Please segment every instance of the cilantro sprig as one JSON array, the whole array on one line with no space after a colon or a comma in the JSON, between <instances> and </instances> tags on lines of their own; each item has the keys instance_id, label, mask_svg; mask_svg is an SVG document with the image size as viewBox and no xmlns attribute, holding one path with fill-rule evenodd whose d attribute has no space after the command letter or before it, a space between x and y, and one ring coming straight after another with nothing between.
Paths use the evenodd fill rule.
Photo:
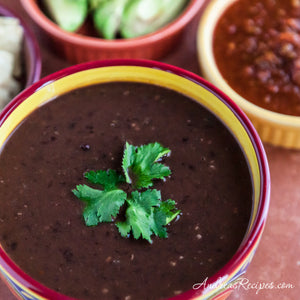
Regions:
<instances>
[{"instance_id":1,"label":"cilantro sprig","mask_svg":"<svg viewBox=\"0 0 300 300\"><path fill-rule=\"evenodd\" d=\"M116 173L116 171L112 170L105 171L99 170L101 171L92 171L85 173L85 177L92 183L101 185L103 188L103 190L95 189L90 187L86 185L77 185L73 192L76 197L87 203L84 209L83 214L84 219L87 226L94 226L101 222L112 222L112 217L115 218L119 212L120 208L124 204L127 197L127 194L122 190L117 187L118 184L124 181L124 178Z\"/></svg>"},{"instance_id":2,"label":"cilantro sprig","mask_svg":"<svg viewBox=\"0 0 300 300\"><path fill-rule=\"evenodd\" d=\"M170 168L158 162L162 157L170 153L170 149L162 147L159 143L153 143L145 145L138 147L133 146L126 142L122 165L126 180L127 183L131 183L136 189L142 188L146 188L153 185L153 179L163 179L171 174Z\"/></svg>"},{"instance_id":3,"label":"cilantro sprig","mask_svg":"<svg viewBox=\"0 0 300 300\"><path fill-rule=\"evenodd\" d=\"M103 222L114 222L121 212L121 207L126 206L124 220L115 223L122 237L129 237L131 233L135 239L143 238L152 243L151 237L153 234L161 238L167 238L167 234L166 225L170 223L180 212L175 206L176 204L174 200L169 199L164 202L161 198L161 194L158 190L148 188L153 186L155 179L164 179L171 174L171 170L166 166L159 162L163 157L170 154L170 149L162 147L159 143L152 143L136 147L126 142L123 156L122 165L124 176L118 173L114 170L103 170L86 172L84 176L89 182L95 185L100 185L102 189L93 188L87 185L77 185L76 189L72 190L75 196L86 203L83 213L86 226L95 226ZM128 194L118 186L125 183L129 184L133 191Z\"/></svg>"}]
</instances>

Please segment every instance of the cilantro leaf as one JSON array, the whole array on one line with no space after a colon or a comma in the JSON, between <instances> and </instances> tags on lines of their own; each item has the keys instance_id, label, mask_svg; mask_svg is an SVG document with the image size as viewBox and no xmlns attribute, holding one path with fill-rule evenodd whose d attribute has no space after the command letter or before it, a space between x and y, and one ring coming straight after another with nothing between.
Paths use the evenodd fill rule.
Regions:
<instances>
[{"instance_id":1,"label":"cilantro leaf","mask_svg":"<svg viewBox=\"0 0 300 300\"><path fill-rule=\"evenodd\" d=\"M166 216L163 211L162 211L158 208L157 208L153 210L152 215L153 221L152 230L155 235L161 238L167 238L167 231L165 227L166 223Z\"/></svg>"},{"instance_id":2,"label":"cilantro leaf","mask_svg":"<svg viewBox=\"0 0 300 300\"><path fill-rule=\"evenodd\" d=\"M126 182L130 184L132 183L131 179L129 176L129 169L134 163L134 157L136 149L136 147L132 145L130 145L127 141L126 143L123 156L122 165L123 170L125 175Z\"/></svg>"},{"instance_id":3,"label":"cilantro leaf","mask_svg":"<svg viewBox=\"0 0 300 300\"><path fill-rule=\"evenodd\" d=\"M153 213L153 217L155 226L154 225L152 229L155 234L161 238L167 238L167 231L165 227L165 225L169 224L180 212L180 210L176 210L175 203L176 205L175 201L168 199L170 200L163 201L161 202L159 207L154 209Z\"/></svg>"},{"instance_id":4,"label":"cilantro leaf","mask_svg":"<svg viewBox=\"0 0 300 300\"><path fill-rule=\"evenodd\" d=\"M92 188L86 185L77 185L76 188L72 191L76 197L82 200L86 203L83 214L84 219L87 226L94 226L101 222L112 222L112 217L116 217L119 212L120 208L124 203L128 195L121 189L108 190L104 190L104 191Z\"/></svg>"},{"instance_id":5,"label":"cilantro leaf","mask_svg":"<svg viewBox=\"0 0 300 300\"><path fill-rule=\"evenodd\" d=\"M168 224L174 219L175 219L180 212L180 210L176 210L176 206L175 208L176 202L173 200L169 199L165 201L163 201L161 202L160 207L160 211L161 211L165 214L166 218L166 224Z\"/></svg>"},{"instance_id":6,"label":"cilantro leaf","mask_svg":"<svg viewBox=\"0 0 300 300\"><path fill-rule=\"evenodd\" d=\"M117 185L120 183L125 182L125 178L121 175L120 175L114 170L110 170L110 169L106 171L102 170L96 171L90 171L85 173L84 176L92 183L101 185L105 191L107 191L117 189Z\"/></svg>"},{"instance_id":7,"label":"cilantro leaf","mask_svg":"<svg viewBox=\"0 0 300 300\"><path fill-rule=\"evenodd\" d=\"M162 147L159 143L152 143L144 145L137 147L133 146L126 142L126 147L125 147L122 165L126 180L127 183L133 184L135 188L146 188L153 185L152 179L163 179L171 174L169 167L157 162L164 156L170 153L170 149Z\"/></svg>"},{"instance_id":8,"label":"cilantro leaf","mask_svg":"<svg viewBox=\"0 0 300 300\"><path fill-rule=\"evenodd\" d=\"M161 201L161 192L155 189L149 189L141 193L137 191L132 192L132 199L128 199L127 201L129 205L133 204L143 208L147 214L151 214L153 205L154 206L159 206L159 205Z\"/></svg>"},{"instance_id":9,"label":"cilantro leaf","mask_svg":"<svg viewBox=\"0 0 300 300\"><path fill-rule=\"evenodd\" d=\"M158 205L160 200L160 192L156 190L148 190L140 194L137 190L131 193L131 198L127 199L128 207L126 211L126 221L116 223L122 236L128 236L131 230L135 239L137 239L141 236L147 240L151 243L152 242L150 237L152 233L151 229L153 225L152 211L154 205Z\"/></svg>"},{"instance_id":10,"label":"cilantro leaf","mask_svg":"<svg viewBox=\"0 0 300 300\"><path fill-rule=\"evenodd\" d=\"M155 190L147 190L144 192L140 193L136 191L132 192L131 198L127 199L128 207L126 211L126 221L116 223L120 233L123 237L127 237L132 232L135 239L142 237L152 244L151 235L154 234L162 238L167 238L167 232L165 227L170 219L178 215L180 211L174 211L175 207L175 201L169 200L162 202L160 191Z\"/></svg>"},{"instance_id":11,"label":"cilantro leaf","mask_svg":"<svg viewBox=\"0 0 300 300\"><path fill-rule=\"evenodd\" d=\"M163 179L171 174L170 168L158 162L164 156L170 153L170 149L162 147L159 143L154 143L137 147L131 145L126 143L123 157L122 166L125 176L119 174L114 170L102 170L85 172L84 177L93 184L102 186L102 190L93 188L86 185L77 185L76 189L72 190L75 196L86 203L83 213L84 220L87 226L94 226L102 222L112 222L115 217L120 213L120 209L126 202L126 208L124 217L125 221L115 223L120 233L123 237L129 237L131 233L135 239L143 238L152 243L151 237L153 234L161 238L166 238L167 234L166 225L172 221L180 212L175 206L175 201L171 200L162 201L160 191L153 189L149 189L153 184L153 179ZM118 185L124 182L131 184L132 192L129 196L124 190L118 188ZM138 191L139 188L149 188L141 192Z\"/></svg>"}]
</instances>

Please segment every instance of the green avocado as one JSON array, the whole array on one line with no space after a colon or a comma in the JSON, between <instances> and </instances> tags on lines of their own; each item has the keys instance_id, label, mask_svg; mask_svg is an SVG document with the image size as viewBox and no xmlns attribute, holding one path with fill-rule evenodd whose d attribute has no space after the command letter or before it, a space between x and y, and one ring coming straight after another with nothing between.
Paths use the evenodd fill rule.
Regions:
<instances>
[{"instance_id":1,"label":"green avocado","mask_svg":"<svg viewBox=\"0 0 300 300\"><path fill-rule=\"evenodd\" d=\"M112 39L116 38L116 34L118 33L124 9L129 0L91 0L90 4L94 9L93 13L93 17L94 25L100 36L106 39Z\"/></svg>"},{"instance_id":2,"label":"green avocado","mask_svg":"<svg viewBox=\"0 0 300 300\"><path fill-rule=\"evenodd\" d=\"M98 6L104 2L106 2L109 0L88 0L89 4L89 6L92 11L98 8Z\"/></svg>"},{"instance_id":3,"label":"green avocado","mask_svg":"<svg viewBox=\"0 0 300 300\"><path fill-rule=\"evenodd\" d=\"M125 8L121 22L120 29L121 35L125 38L132 38L147 34L157 30L176 18L179 14L184 8L188 0L131 0Z\"/></svg>"},{"instance_id":4,"label":"green avocado","mask_svg":"<svg viewBox=\"0 0 300 300\"><path fill-rule=\"evenodd\" d=\"M83 24L88 13L88 0L43 0L42 2L50 16L61 28L67 31L73 32L80 28L81 25Z\"/></svg>"}]
</instances>

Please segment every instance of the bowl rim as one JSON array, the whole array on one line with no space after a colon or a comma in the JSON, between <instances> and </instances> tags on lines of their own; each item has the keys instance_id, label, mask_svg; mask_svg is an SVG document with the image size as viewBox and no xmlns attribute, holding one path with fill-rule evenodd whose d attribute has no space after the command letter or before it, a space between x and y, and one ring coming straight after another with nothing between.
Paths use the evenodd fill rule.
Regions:
<instances>
[{"instance_id":1,"label":"bowl rim","mask_svg":"<svg viewBox=\"0 0 300 300\"><path fill-rule=\"evenodd\" d=\"M226 81L217 67L216 61L214 58L212 47L213 41L213 33L219 19L228 7L238 0L231 0L227 1L219 0L211 0L205 8L201 19L198 26L197 37L197 45L198 59L200 63L200 67L206 78L221 89L225 91L238 105L248 113L261 119L274 124L278 124L289 127L300 129L300 117L272 111L261 107L255 104L238 94Z\"/></svg>"},{"instance_id":2,"label":"bowl rim","mask_svg":"<svg viewBox=\"0 0 300 300\"><path fill-rule=\"evenodd\" d=\"M34 21L43 29L51 35L59 39L72 44L81 45L84 43L85 46L93 48L101 48L108 49L112 48L120 50L127 48L135 47L158 42L158 41L173 35L178 32L189 23L189 22L198 12L206 0L189 0L183 12L176 18L163 27L154 32L136 38L113 40L109 40L98 37L87 36L76 33L66 31L62 29L45 15L39 7L35 0L20 0L24 8Z\"/></svg>"},{"instance_id":3,"label":"bowl rim","mask_svg":"<svg viewBox=\"0 0 300 300\"><path fill-rule=\"evenodd\" d=\"M25 87L29 86L35 82L40 79L42 65L40 49L37 41L34 34L30 28L21 16L11 9L1 4L0 7L0 15L9 17L13 17L19 19L20 23L23 28L24 32L24 42L23 40L24 47L28 49L29 63L30 64L27 79L26 77Z\"/></svg>"},{"instance_id":4,"label":"bowl rim","mask_svg":"<svg viewBox=\"0 0 300 300\"><path fill-rule=\"evenodd\" d=\"M233 272L253 251L259 240L265 224L269 207L270 195L270 173L266 154L260 138L251 122L242 110L225 94L213 85L198 75L184 69L164 63L150 60L124 59L114 59L112 60L103 60L84 63L72 66L49 75L43 78L28 88L23 91L8 104L0 114L0 127L15 108L29 97L40 89L55 81L78 72L98 68L120 66L134 66L152 69L158 69L165 72L169 72L175 75L185 78L206 89L217 97L226 104L245 129L252 143L258 161L261 183L259 204L256 217L253 223L253 227L248 234L246 239L243 240L239 248L231 259L227 262L225 266L218 271L212 276L208 278L207 284L212 284L220 278ZM7 270L23 284L34 291L47 298L61 300L68 300L75 299L58 293L46 287L29 276L14 263L3 250L0 244L0 263ZM196 291L192 289L170 299L182 300L191 299L197 296L201 296L205 288L203 287Z\"/></svg>"}]
</instances>

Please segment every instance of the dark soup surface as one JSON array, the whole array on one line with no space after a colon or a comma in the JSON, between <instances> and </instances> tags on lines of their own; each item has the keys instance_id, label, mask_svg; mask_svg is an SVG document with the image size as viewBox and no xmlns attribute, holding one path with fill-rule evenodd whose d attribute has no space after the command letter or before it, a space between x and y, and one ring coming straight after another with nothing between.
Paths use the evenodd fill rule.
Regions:
<instances>
[{"instance_id":1,"label":"dark soup surface","mask_svg":"<svg viewBox=\"0 0 300 300\"><path fill-rule=\"evenodd\" d=\"M252 208L252 182L244 154L230 132L213 114L194 101L176 92L157 86L138 83L118 82L97 85L73 91L45 104L28 116L9 138L0 153L0 234L1 244L14 261L32 277L56 291L81 299L121 299L132 300L167 298L188 290L221 268L233 255L239 246L247 230ZM146 240L122 237L114 223L102 223L91 228L85 225L82 214L84 203L75 197L71 191L78 184L86 183L83 173L89 170L101 170L114 169L120 172L125 141L137 146L157 142L171 149L171 155L162 161L171 168L172 174L165 181L157 180L154 187L162 192L162 199L174 199L182 214L167 226L168 238L153 237L152 245Z\"/></svg>"},{"instance_id":2,"label":"dark soup surface","mask_svg":"<svg viewBox=\"0 0 300 300\"><path fill-rule=\"evenodd\" d=\"M300 2L292 0L239 0L232 4L221 17L214 32L213 47L214 54L218 68L226 81L238 94L257 105L269 110L289 115L300 116Z\"/></svg>"}]
</instances>

